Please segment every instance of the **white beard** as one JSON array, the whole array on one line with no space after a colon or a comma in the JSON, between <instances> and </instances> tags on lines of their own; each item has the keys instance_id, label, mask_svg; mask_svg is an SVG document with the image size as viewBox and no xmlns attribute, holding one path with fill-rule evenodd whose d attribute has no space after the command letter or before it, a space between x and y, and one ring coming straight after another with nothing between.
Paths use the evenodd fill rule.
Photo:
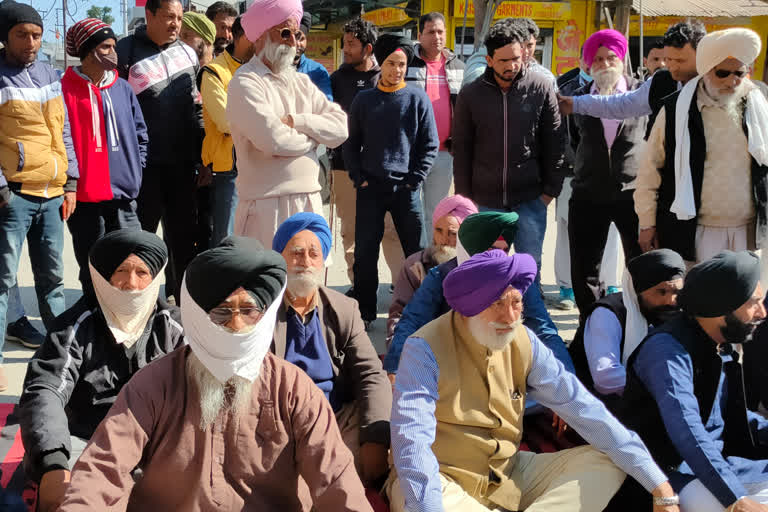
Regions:
<instances>
[{"instance_id":1,"label":"white beard","mask_svg":"<svg viewBox=\"0 0 768 512\"><path fill-rule=\"evenodd\" d=\"M295 298L302 297L308 297L314 293L322 283L322 271L311 267L296 266L294 270L288 273L287 278L287 290L291 296Z\"/></svg>"},{"instance_id":2,"label":"white beard","mask_svg":"<svg viewBox=\"0 0 768 512\"><path fill-rule=\"evenodd\" d=\"M468 329L477 342L493 351L499 351L505 349L515 338L517 329L522 323L522 317L511 324L502 324L494 322L487 322L483 320L478 316L468 317ZM501 334L497 334L496 329L505 329L510 328L513 330Z\"/></svg>"},{"instance_id":3,"label":"white beard","mask_svg":"<svg viewBox=\"0 0 768 512\"><path fill-rule=\"evenodd\" d=\"M190 351L186 366L187 376L199 391L201 412L200 427L204 432L212 425L221 411L227 412L231 411L235 416L239 416L250 403L253 383L239 376L234 376L224 383L220 382L200 361L194 353Z\"/></svg>"},{"instance_id":4,"label":"white beard","mask_svg":"<svg viewBox=\"0 0 768 512\"><path fill-rule=\"evenodd\" d=\"M610 67L600 70L591 72L591 75L599 91L600 95L609 95L613 94L616 86L623 72L623 64L619 63L616 67Z\"/></svg>"},{"instance_id":5,"label":"white beard","mask_svg":"<svg viewBox=\"0 0 768 512\"><path fill-rule=\"evenodd\" d=\"M444 245L436 245L433 240L432 249L431 247L432 258L437 264L441 264L446 262L456 257L457 252L455 247Z\"/></svg>"},{"instance_id":6,"label":"white beard","mask_svg":"<svg viewBox=\"0 0 768 512\"><path fill-rule=\"evenodd\" d=\"M266 40L265 45L259 56L264 61L268 61L274 74L282 75L290 75L296 72L296 68L292 65L296 54L296 48L291 46L274 42L268 37Z\"/></svg>"},{"instance_id":7,"label":"white beard","mask_svg":"<svg viewBox=\"0 0 768 512\"><path fill-rule=\"evenodd\" d=\"M722 93L713 85L709 76L704 75L703 79L705 88L707 93L715 102L720 108L724 109L730 118L741 127L742 117L742 112L741 103L744 98L751 90L751 83L747 80L743 80L739 86L735 89L733 93Z\"/></svg>"}]
</instances>

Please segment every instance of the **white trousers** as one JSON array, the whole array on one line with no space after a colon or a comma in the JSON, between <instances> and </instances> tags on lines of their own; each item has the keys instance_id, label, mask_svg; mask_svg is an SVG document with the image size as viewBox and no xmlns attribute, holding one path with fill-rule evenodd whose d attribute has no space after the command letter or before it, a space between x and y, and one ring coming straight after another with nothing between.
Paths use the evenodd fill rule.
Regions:
<instances>
[{"instance_id":1,"label":"white trousers","mask_svg":"<svg viewBox=\"0 0 768 512\"><path fill-rule=\"evenodd\" d=\"M566 177L564 181L562 191L556 200L556 208L557 230L555 254L555 275L558 286L565 288L572 288L571 275L570 250L568 228L568 205L572 192L571 184L573 177ZM615 225L611 223L602 259L600 271L600 280L606 288L610 286L619 287L624 267L624 253L619 234Z\"/></svg>"},{"instance_id":2,"label":"white trousers","mask_svg":"<svg viewBox=\"0 0 768 512\"><path fill-rule=\"evenodd\" d=\"M235 215L234 235L255 238L262 244L265 249L271 249L273 237L280 224L292 215L301 212L312 212L323 215L322 200L320 192L307 194L295 194L257 200L239 200Z\"/></svg>"},{"instance_id":3,"label":"white trousers","mask_svg":"<svg viewBox=\"0 0 768 512\"><path fill-rule=\"evenodd\" d=\"M696 479L685 486L679 494L680 500L680 508L681 512L724 512L726 509L702 483L700 480ZM747 497L761 504L768 504L768 482L752 484L743 485L749 494Z\"/></svg>"},{"instance_id":4,"label":"white trousers","mask_svg":"<svg viewBox=\"0 0 768 512\"><path fill-rule=\"evenodd\" d=\"M750 245L748 239L748 229L750 225L745 225L737 227L715 227L698 225L696 231L696 237L695 239L697 263L710 259L724 250L739 251L743 251L748 249Z\"/></svg>"}]
</instances>

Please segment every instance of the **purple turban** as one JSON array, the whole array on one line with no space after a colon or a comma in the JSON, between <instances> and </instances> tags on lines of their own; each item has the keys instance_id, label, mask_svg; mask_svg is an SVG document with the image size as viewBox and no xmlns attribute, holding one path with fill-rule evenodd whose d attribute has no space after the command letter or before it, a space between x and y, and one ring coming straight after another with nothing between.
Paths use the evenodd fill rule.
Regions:
<instances>
[{"instance_id":1,"label":"purple turban","mask_svg":"<svg viewBox=\"0 0 768 512\"><path fill-rule=\"evenodd\" d=\"M441 200L435 207L432 219L433 229L438 220L443 217L449 215L457 217L460 223L468 216L478 212L476 205L469 199L457 194L458 195L449 196Z\"/></svg>"},{"instance_id":2,"label":"purple turban","mask_svg":"<svg viewBox=\"0 0 768 512\"><path fill-rule=\"evenodd\" d=\"M301 0L255 0L249 7L245 13L241 15L241 21L242 27L248 40L255 43L267 30L287 20L292 18L296 21L297 25L301 22L303 14L303 8Z\"/></svg>"},{"instance_id":3,"label":"purple turban","mask_svg":"<svg viewBox=\"0 0 768 512\"><path fill-rule=\"evenodd\" d=\"M588 68L591 68L595 55L600 47L605 47L615 53L619 59L623 61L628 49L628 44L626 39L622 33L612 29L605 29L594 33L585 41L583 48L583 59Z\"/></svg>"},{"instance_id":4,"label":"purple turban","mask_svg":"<svg viewBox=\"0 0 768 512\"><path fill-rule=\"evenodd\" d=\"M448 274L443 282L443 290L445 298L452 309L467 317L475 316L488 308L502 296L507 287L511 286L523 294L534 281L537 271L536 263L532 256L522 253L508 255L502 251L497 249L476 254L453 270Z\"/></svg>"}]
</instances>

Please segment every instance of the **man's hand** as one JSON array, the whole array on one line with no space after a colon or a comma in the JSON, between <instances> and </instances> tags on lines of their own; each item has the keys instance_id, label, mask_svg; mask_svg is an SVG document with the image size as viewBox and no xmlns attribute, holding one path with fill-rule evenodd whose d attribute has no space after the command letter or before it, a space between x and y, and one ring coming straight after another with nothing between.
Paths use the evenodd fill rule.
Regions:
<instances>
[{"instance_id":1,"label":"man's hand","mask_svg":"<svg viewBox=\"0 0 768 512\"><path fill-rule=\"evenodd\" d=\"M365 486L372 484L383 475L384 475L388 468L388 450L386 446L376 443L369 442L363 443L360 447L360 458L362 474L362 480Z\"/></svg>"},{"instance_id":2,"label":"man's hand","mask_svg":"<svg viewBox=\"0 0 768 512\"><path fill-rule=\"evenodd\" d=\"M658 239L655 226L649 228L641 229L639 235L638 242L643 252L647 252L658 248Z\"/></svg>"},{"instance_id":3,"label":"man's hand","mask_svg":"<svg viewBox=\"0 0 768 512\"><path fill-rule=\"evenodd\" d=\"M554 198L555 197L546 194L542 194L540 197L540 200L547 206L549 205Z\"/></svg>"},{"instance_id":4,"label":"man's hand","mask_svg":"<svg viewBox=\"0 0 768 512\"><path fill-rule=\"evenodd\" d=\"M212 173L211 164L207 166L203 166L202 164L198 164L197 166L196 187L199 188L209 186L212 182Z\"/></svg>"},{"instance_id":5,"label":"man's hand","mask_svg":"<svg viewBox=\"0 0 768 512\"><path fill-rule=\"evenodd\" d=\"M759 503L749 498L745 497L737 501L728 508L725 512L768 512L768 506Z\"/></svg>"},{"instance_id":6,"label":"man's hand","mask_svg":"<svg viewBox=\"0 0 768 512\"><path fill-rule=\"evenodd\" d=\"M653 497L671 497L675 496L674 490L668 482L664 482L651 492ZM661 506L653 505L653 512L679 512L679 507L676 505L665 506Z\"/></svg>"},{"instance_id":7,"label":"man's hand","mask_svg":"<svg viewBox=\"0 0 768 512\"><path fill-rule=\"evenodd\" d=\"M563 115L569 115L573 113L573 98L566 96L562 96L558 94L557 96L559 107L560 113Z\"/></svg>"},{"instance_id":8,"label":"man's hand","mask_svg":"<svg viewBox=\"0 0 768 512\"><path fill-rule=\"evenodd\" d=\"M396 374L392 373L387 374L387 375L392 387L393 391L394 391L395 380L396 378Z\"/></svg>"},{"instance_id":9,"label":"man's hand","mask_svg":"<svg viewBox=\"0 0 768 512\"><path fill-rule=\"evenodd\" d=\"M76 208L76 192L64 192L64 201L62 205L62 217L64 221L67 221L74 212Z\"/></svg>"},{"instance_id":10,"label":"man's hand","mask_svg":"<svg viewBox=\"0 0 768 512\"><path fill-rule=\"evenodd\" d=\"M362 182L359 187L361 189L368 187L369 184L367 180L363 182Z\"/></svg>"},{"instance_id":11,"label":"man's hand","mask_svg":"<svg viewBox=\"0 0 768 512\"><path fill-rule=\"evenodd\" d=\"M291 115L287 114L280 119L283 123L291 128L294 128L294 122Z\"/></svg>"},{"instance_id":12,"label":"man's hand","mask_svg":"<svg viewBox=\"0 0 768 512\"><path fill-rule=\"evenodd\" d=\"M555 413L553 411L553 417L552 428L556 428L556 436L559 440L562 436L568 428L567 423Z\"/></svg>"},{"instance_id":13,"label":"man's hand","mask_svg":"<svg viewBox=\"0 0 768 512\"><path fill-rule=\"evenodd\" d=\"M66 470L53 470L44 474L41 480L38 491L38 508L39 512L52 512L58 509L62 503L70 481L70 471Z\"/></svg>"}]
</instances>

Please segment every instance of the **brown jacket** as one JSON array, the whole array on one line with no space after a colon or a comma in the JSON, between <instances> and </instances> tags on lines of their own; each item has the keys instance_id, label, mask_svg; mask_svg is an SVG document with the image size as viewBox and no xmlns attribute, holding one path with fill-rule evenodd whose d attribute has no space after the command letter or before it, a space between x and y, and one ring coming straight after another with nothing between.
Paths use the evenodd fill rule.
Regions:
<instances>
[{"instance_id":1,"label":"brown jacket","mask_svg":"<svg viewBox=\"0 0 768 512\"><path fill-rule=\"evenodd\" d=\"M182 347L142 369L123 388L113 406L74 467L70 485L60 512L117 510L140 511L280 511L372 512L349 451L343 443L331 407L318 387L298 368L267 353L258 378L254 382L250 407L238 417L223 412L205 432L200 427L199 391L186 376L186 362L191 348ZM308 483L313 503L301 502L297 492L300 476ZM143 477L135 484L130 472L137 466L143 469Z\"/></svg>"},{"instance_id":2,"label":"brown jacket","mask_svg":"<svg viewBox=\"0 0 768 512\"><path fill-rule=\"evenodd\" d=\"M392 400L391 385L383 369L381 361L366 333L356 300L321 285L318 291L319 295L317 310L333 366L334 386L342 391L342 402L347 403L358 399L361 413L359 443L373 442L389 446L390 432L389 428ZM272 353L284 359L286 350L286 307L284 302L279 308L272 349Z\"/></svg>"}]
</instances>

